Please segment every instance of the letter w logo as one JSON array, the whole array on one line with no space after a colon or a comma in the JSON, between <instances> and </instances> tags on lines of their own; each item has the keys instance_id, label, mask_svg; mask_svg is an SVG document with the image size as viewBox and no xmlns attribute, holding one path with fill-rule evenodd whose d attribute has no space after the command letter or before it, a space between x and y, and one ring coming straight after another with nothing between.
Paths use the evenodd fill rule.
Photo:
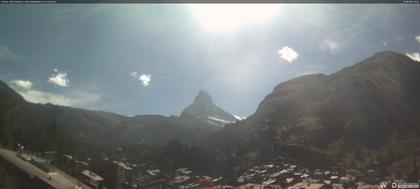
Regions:
<instances>
[{"instance_id":1,"label":"letter w logo","mask_svg":"<svg viewBox=\"0 0 420 189\"><path fill-rule=\"evenodd\" d=\"M387 182L381 182L380 184L380 188L386 188L387 186Z\"/></svg>"}]
</instances>

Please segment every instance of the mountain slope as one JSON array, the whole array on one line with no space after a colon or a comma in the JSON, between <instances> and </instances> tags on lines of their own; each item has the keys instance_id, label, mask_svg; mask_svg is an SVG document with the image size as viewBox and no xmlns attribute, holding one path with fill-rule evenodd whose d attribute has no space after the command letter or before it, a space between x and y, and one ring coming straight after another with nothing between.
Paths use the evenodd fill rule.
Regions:
<instances>
[{"instance_id":1,"label":"mountain slope","mask_svg":"<svg viewBox=\"0 0 420 189\"><path fill-rule=\"evenodd\" d=\"M0 92L1 90L0 97L0 120L4 119L6 113L15 107L16 107L25 103L24 98L15 92L8 86L4 83L0 81Z\"/></svg>"},{"instance_id":2,"label":"mountain slope","mask_svg":"<svg viewBox=\"0 0 420 189\"><path fill-rule=\"evenodd\" d=\"M219 107L213 104L213 102L210 96L206 91L200 90L198 95L195 98L193 103L183 110L181 114L181 118L190 119L198 119L203 122L209 124L213 125L220 126L237 121L237 119L231 114L225 111Z\"/></svg>"},{"instance_id":3,"label":"mountain slope","mask_svg":"<svg viewBox=\"0 0 420 189\"><path fill-rule=\"evenodd\" d=\"M211 97L207 92L200 90L198 95L194 99L193 103L184 109L180 116L172 116L168 117L157 115L144 115L136 116L121 123L124 127L120 127L110 131L117 137L112 137L113 139L112 143L121 144L145 143L158 144L163 144L170 140L175 139L187 144L194 144L203 140L210 134L220 130L225 124L232 123L237 120L233 115L228 113L222 109L213 104Z\"/></svg>"},{"instance_id":4,"label":"mountain slope","mask_svg":"<svg viewBox=\"0 0 420 189\"><path fill-rule=\"evenodd\" d=\"M71 149L84 150L88 151L88 148L95 148L95 146L113 146L133 144L141 144L162 145L166 144L169 140L178 140L184 143L192 144L206 137L207 135L221 128L204 121L193 115L186 113L182 117L174 116L168 117L156 115L146 115L130 117L107 112L86 110L78 108L66 107L49 104L35 104L27 102L17 93L10 88L4 83L0 81L0 136L2 136L1 142L6 146L13 147L19 142L36 151L41 151L59 148L54 142L69 149L69 145L74 145ZM197 103L190 106L193 110L200 109L205 109L216 105L210 104ZM223 115L224 120L228 114L216 107L215 114L208 114L215 116ZM211 101L211 96L206 95ZM200 94L196 99L200 100Z\"/></svg>"},{"instance_id":5,"label":"mountain slope","mask_svg":"<svg viewBox=\"0 0 420 189\"><path fill-rule=\"evenodd\" d=\"M262 157L271 157L279 154L290 153L292 147L296 153L290 155L296 158L317 154L325 158L348 166L359 167L366 167L371 165L374 160L379 160L385 164L391 163L414 151L420 137L420 84L420 65L404 55L391 52L381 52L355 65L328 76L322 74L302 76L282 83L275 87L272 93L266 96L253 115L249 116L246 120L225 128L211 136L210 144L217 149L229 152L241 152L245 157L247 153L256 152ZM227 147L226 142L233 145Z\"/></svg>"},{"instance_id":6,"label":"mountain slope","mask_svg":"<svg viewBox=\"0 0 420 189\"><path fill-rule=\"evenodd\" d=\"M119 127L122 120L127 119L127 117L111 113L96 111L85 110L76 108L58 106L50 104L41 105L26 102L21 96L10 88L4 83L0 81L0 129L1 141L5 147L13 147L18 143L22 143L29 149L40 151L62 148L68 148L67 150L71 151L82 146L88 146L101 144L107 141L106 131L115 127Z\"/></svg>"}]
</instances>

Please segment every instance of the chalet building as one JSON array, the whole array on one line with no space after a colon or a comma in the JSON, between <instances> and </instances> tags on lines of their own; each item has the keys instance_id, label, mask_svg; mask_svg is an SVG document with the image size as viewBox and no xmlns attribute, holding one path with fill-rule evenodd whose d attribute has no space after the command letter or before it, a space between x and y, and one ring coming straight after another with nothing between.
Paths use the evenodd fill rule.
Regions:
<instances>
[{"instance_id":1,"label":"chalet building","mask_svg":"<svg viewBox=\"0 0 420 189\"><path fill-rule=\"evenodd\" d=\"M83 170L81 173L81 180L86 184L92 187L92 188L99 189L103 189L104 179L100 176L95 173L88 170Z\"/></svg>"},{"instance_id":2,"label":"chalet building","mask_svg":"<svg viewBox=\"0 0 420 189\"><path fill-rule=\"evenodd\" d=\"M78 174L77 160L70 155L66 154L65 154L58 158L57 165L60 169L72 176L74 176Z\"/></svg>"},{"instance_id":3,"label":"chalet building","mask_svg":"<svg viewBox=\"0 0 420 189\"><path fill-rule=\"evenodd\" d=\"M114 177L115 181L115 189L131 189L132 183L132 168L125 164L125 163L118 161L113 161L115 173Z\"/></svg>"},{"instance_id":4,"label":"chalet building","mask_svg":"<svg viewBox=\"0 0 420 189\"><path fill-rule=\"evenodd\" d=\"M71 176L59 171L45 160L41 158L34 155L26 156L22 154L26 154L22 152L18 153L4 149L0 149L0 169L3 169L3 174L0 175L0 188L14 189L31 188L40 188L44 189L57 188L71 188L76 186L80 186L81 188L90 189L90 187L82 183L79 183L76 178L72 178Z\"/></svg>"}]
</instances>

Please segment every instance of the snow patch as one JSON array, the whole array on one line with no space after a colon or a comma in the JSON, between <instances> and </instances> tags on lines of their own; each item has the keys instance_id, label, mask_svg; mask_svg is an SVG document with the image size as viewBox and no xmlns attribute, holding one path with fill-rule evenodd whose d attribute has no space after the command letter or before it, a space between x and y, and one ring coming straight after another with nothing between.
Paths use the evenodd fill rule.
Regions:
<instances>
[{"instance_id":1,"label":"snow patch","mask_svg":"<svg viewBox=\"0 0 420 189\"><path fill-rule=\"evenodd\" d=\"M246 118L247 117L242 117L235 115L233 115L237 120L242 121L240 120L245 120Z\"/></svg>"},{"instance_id":2,"label":"snow patch","mask_svg":"<svg viewBox=\"0 0 420 189\"><path fill-rule=\"evenodd\" d=\"M214 117L209 116L208 118L215 121L220 122L224 124L232 123L234 121L229 121L221 119Z\"/></svg>"}]
</instances>

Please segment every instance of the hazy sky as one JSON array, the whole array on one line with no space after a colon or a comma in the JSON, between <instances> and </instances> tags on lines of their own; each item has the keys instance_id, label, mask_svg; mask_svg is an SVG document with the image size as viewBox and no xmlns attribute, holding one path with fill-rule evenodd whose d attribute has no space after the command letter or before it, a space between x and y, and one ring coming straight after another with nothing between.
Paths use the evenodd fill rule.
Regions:
<instances>
[{"instance_id":1,"label":"hazy sky","mask_svg":"<svg viewBox=\"0 0 420 189\"><path fill-rule=\"evenodd\" d=\"M419 60L420 44L420 5L391 4L387 5L373 4L353 5L335 4L302 4L228 5L138 4L88 4L84 5L62 4L58 5L0 5L0 79L8 84L30 101L43 103L48 102L70 106L109 111L128 115L151 114L178 115L193 99L200 89L208 91L217 105L236 115L247 116L253 113L262 99L279 83L297 76L315 73L331 73L360 61L380 51L389 50L410 54Z\"/></svg>"}]
</instances>

